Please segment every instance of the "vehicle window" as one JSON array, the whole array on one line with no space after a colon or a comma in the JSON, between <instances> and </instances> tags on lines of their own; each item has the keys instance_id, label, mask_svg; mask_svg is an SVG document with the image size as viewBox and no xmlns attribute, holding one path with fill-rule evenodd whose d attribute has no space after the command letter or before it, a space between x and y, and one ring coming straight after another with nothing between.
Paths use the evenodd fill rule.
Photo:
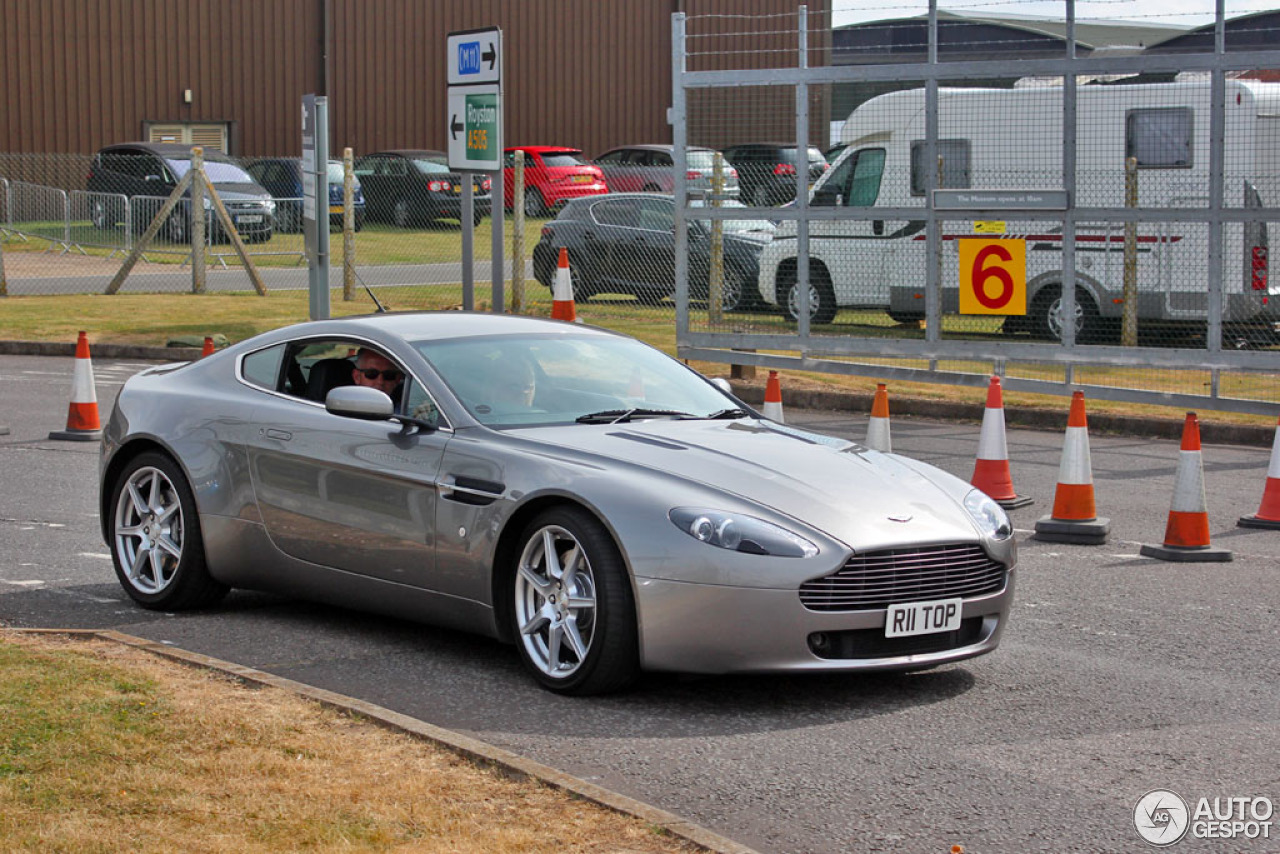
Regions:
<instances>
[{"instance_id":1,"label":"vehicle window","mask_svg":"<svg viewBox=\"0 0 1280 854\"><path fill-rule=\"evenodd\" d=\"M962 189L971 187L971 174L970 141L966 139L938 139L937 144L937 156L942 161L939 188ZM912 196L923 196L927 185L926 177L929 173L924 161L926 141L916 140L911 143L911 182L910 191ZM935 180L939 180L939 164L934 163L930 167Z\"/></svg>"},{"instance_id":2,"label":"vehicle window","mask_svg":"<svg viewBox=\"0 0 1280 854\"><path fill-rule=\"evenodd\" d=\"M343 164L339 162L331 162L327 165L326 174L329 182L341 184L344 180L345 172Z\"/></svg>"},{"instance_id":3,"label":"vehicle window","mask_svg":"<svg viewBox=\"0 0 1280 854\"><path fill-rule=\"evenodd\" d=\"M626 227L637 227L639 223L638 207L636 199L620 199L599 202L592 207L592 216L598 224Z\"/></svg>"},{"instance_id":4,"label":"vehicle window","mask_svg":"<svg viewBox=\"0 0 1280 854\"><path fill-rule=\"evenodd\" d=\"M882 148L861 149L849 156L839 165L822 186L820 195L828 197L826 204L834 204L829 198L831 194L838 194L841 206L854 207L874 206L877 197L883 173L886 153Z\"/></svg>"},{"instance_id":5,"label":"vehicle window","mask_svg":"<svg viewBox=\"0 0 1280 854\"><path fill-rule=\"evenodd\" d=\"M656 152L650 152L645 162L645 165L664 168L670 168L674 166L674 161L671 155L665 152Z\"/></svg>"},{"instance_id":6,"label":"vehicle window","mask_svg":"<svg viewBox=\"0 0 1280 854\"><path fill-rule=\"evenodd\" d=\"M528 336L413 341L461 402L480 423L500 427L573 422L580 416L613 410L620 415L634 408L674 410L702 418L732 406L732 401L682 364L635 340L611 337Z\"/></svg>"},{"instance_id":7,"label":"vehicle window","mask_svg":"<svg viewBox=\"0 0 1280 854\"><path fill-rule=\"evenodd\" d=\"M664 201L652 200L644 200L640 206L639 226L645 229L670 233L674 231L674 205Z\"/></svg>"},{"instance_id":8,"label":"vehicle window","mask_svg":"<svg viewBox=\"0 0 1280 854\"><path fill-rule=\"evenodd\" d=\"M277 390L280 386L281 373L280 369L285 349L284 343L246 355L241 362L241 374L243 379L252 385L269 390Z\"/></svg>"},{"instance_id":9,"label":"vehicle window","mask_svg":"<svg viewBox=\"0 0 1280 854\"><path fill-rule=\"evenodd\" d=\"M363 342L344 339L314 339L289 345L285 357L283 392L293 396L323 404L328 392L334 388L355 384L353 373L359 350L367 345ZM383 354L401 373L402 381L389 392L399 411L399 404L409 379L408 375L393 359Z\"/></svg>"},{"instance_id":10,"label":"vehicle window","mask_svg":"<svg viewBox=\"0 0 1280 854\"><path fill-rule=\"evenodd\" d=\"M1132 109L1126 114L1126 157L1136 158L1138 167L1155 168L1188 168L1192 167L1193 137L1192 110L1188 107Z\"/></svg>"},{"instance_id":11,"label":"vehicle window","mask_svg":"<svg viewBox=\"0 0 1280 854\"><path fill-rule=\"evenodd\" d=\"M715 152L709 151L690 151L686 153L686 162L688 167L692 169L704 169L708 170L714 168L714 158Z\"/></svg>"},{"instance_id":12,"label":"vehicle window","mask_svg":"<svg viewBox=\"0 0 1280 854\"><path fill-rule=\"evenodd\" d=\"M420 173L429 175L440 174L446 174L451 171L449 167L446 159L442 158L430 157L432 158L415 158L412 162L414 166Z\"/></svg>"},{"instance_id":13,"label":"vehicle window","mask_svg":"<svg viewBox=\"0 0 1280 854\"><path fill-rule=\"evenodd\" d=\"M547 167L568 167L585 165L584 161L578 157L579 152L572 153L551 153L542 155L542 162Z\"/></svg>"},{"instance_id":14,"label":"vehicle window","mask_svg":"<svg viewBox=\"0 0 1280 854\"><path fill-rule=\"evenodd\" d=\"M510 169L514 169L515 161L515 152L506 152L504 155L504 168ZM526 165L529 158L526 155Z\"/></svg>"},{"instance_id":15,"label":"vehicle window","mask_svg":"<svg viewBox=\"0 0 1280 854\"><path fill-rule=\"evenodd\" d=\"M358 176L372 176L376 174L380 159L371 157L369 158L363 158L357 161L354 166L354 173Z\"/></svg>"},{"instance_id":16,"label":"vehicle window","mask_svg":"<svg viewBox=\"0 0 1280 854\"><path fill-rule=\"evenodd\" d=\"M397 157L398 158L390 158L384 161L380 174L385 176L396 177L403 177L408 175L408 165L404 160Z\"/></svg>"},{"instance_id":17,"label":"vehicle window","mask_svg":"<svg viewBox=\"0 0 1280 854\"><path fill-rule=\"evenodd\" d=\"M628 153L625 149L608 152L597 159L596 162L601 164L614 165L622 163L625 159Z\"/></svg>"}]
</instances>

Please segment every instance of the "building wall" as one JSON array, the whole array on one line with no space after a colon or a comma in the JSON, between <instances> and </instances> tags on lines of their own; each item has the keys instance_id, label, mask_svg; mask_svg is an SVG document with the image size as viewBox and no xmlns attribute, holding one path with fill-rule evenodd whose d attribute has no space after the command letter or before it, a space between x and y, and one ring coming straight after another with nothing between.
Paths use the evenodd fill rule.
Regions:
<instances>
[{"instance_id":1,"label":"building wall","mask_svg":"<svg viewBox=\"0 0 1280 854\"><path fill-rule=\"evenodd\" d=\"M762 15L795 12L792 0L323 0L0 0L0 152L89 153L104 144L141 138L148 123L229 122L229 153L247 156L297 153L300 148L300 98L328 87L332 151L350 146L358 153L397 147L446 147L445 37L448 32L497 26L503 28L506 143L553 143L580 146L589 156L620 143L670 141L666 111L671 102L670 28L672 12ZM774 93L763 103L744 100L707 133L717 145L753 139L794 115L794 96ZM756 46L794 49L794 32L756 36ZM809 3L815 20L826 26L825 2ZM326 68L323 37L326 7L329 12L329 54Z\"/></svg>"}]
</instances>

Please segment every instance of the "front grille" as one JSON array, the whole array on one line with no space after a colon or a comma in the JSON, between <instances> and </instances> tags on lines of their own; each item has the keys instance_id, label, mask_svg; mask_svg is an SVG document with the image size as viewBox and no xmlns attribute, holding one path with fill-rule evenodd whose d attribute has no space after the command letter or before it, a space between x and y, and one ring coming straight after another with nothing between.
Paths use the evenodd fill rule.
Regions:
<instances>
[{"instance_id":1,"label":"front grille","mask_svg":"<svg viewBox=\"0 0 1280 854\"><path fill-rule=\"evenodd\" d=\"M980 546L971 544L915 548L890 549L854 556L838 571L828 576L803 583L800 588L800 601L809 610L825 612L874 610L886 608L892 604L953 598L969 598L997 592L1005 587L1008 567L991 559Z\"/></svg>"}]
</instances>

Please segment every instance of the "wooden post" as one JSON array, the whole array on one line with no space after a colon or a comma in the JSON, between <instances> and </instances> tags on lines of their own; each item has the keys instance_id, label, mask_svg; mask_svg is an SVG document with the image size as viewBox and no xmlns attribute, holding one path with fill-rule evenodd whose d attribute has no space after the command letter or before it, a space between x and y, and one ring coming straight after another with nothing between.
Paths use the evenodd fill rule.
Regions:
<instances>
[{"instance_id":1,"label":"wooden post","mask_svg":"<svg viewBox=\"0 0 1280 854\"><path fill-rule=\"evenodd\" d=\"M104 292L108 295L116 294L145 249L156 236L165 221L193 181L197 173L195 169L191 169L184 175L142 235L141 235Z\"/></svg>"},{"instance_id":2,"label":"wooden post","mask_svg":"<svg viewBox=\"0 0 1280 854\"><path fill-rule=\"evenodd\" d=\"M709 278L708 285L708 323L714 326L723 323L724 250L723 241L723 222L717 219L711 219ZM712 207L720 207L720 197L724 189L724 175L723 156L718 150L713 156L713 169L709 202ZM678 200L681 205L687 200Z\"/></svg>"},{"instance_id":3,"label":"wooden post","mask_svg":"<svg viewBox=\"0 0 1280 854\"><path fill-rule=\"evenodd\" d=\"M0 243L0 297L8 296L7 289L7 282L4 267L4 261L2 243Z\"/></svg>"},{"instance_id":4,"label":"wooden post","mask_svg":"<svg viewBox=\"0 0 1280 854\"><path fill-rule=\"evenodd\" d=\"M196 180L191 185L191 227L190 231L192 270L192 294L203 294L206 290L206 220L204 204L204 181ZM203 174L204 164L202 147L192 147L191 154L192 170Z\"/></svg>"},{"instance_id":5,"label":"wooden post","mask_svg":"<svg viewBox=\"0 0 1280 854\"><path fill-rule=\"evenodd\" d=\"M197 179L203 183L204 189L209 195L214 210L237 254L240 258L251 281L259 295L265 296L267 292L256 267L250 259L233 221L216 191L209 181L203 169L196 170L193 166L191 172L198 175ZM325 213L325 227L327 227L327 201L324 207Z\"/></svg>"},{"instance_id":6,"label":"wooden post","mask_svg":"<svg viewBox=\"0 0 1280 854\"><path fill-rule=\"evenodd\" d=\"M1123 273L1123 301L1121 346L1133 347L1137 345L1137 311L1138 307L1137 276L1137 221L1127 221L1124 226ZM1137 158L1129 157L1125 163L1125 208L1137 208L1138 200Z\"/></svg>"},{"instance_id":7,"label":"wooden post","mask_svg":"<svg viewBox=\"0 0 1280 854\"><path fill-rule=\"evenodd\" d=\"M523 313L525 306L524 212L524 181L525 151L517 150L514 155L513 183L514 187L512 249L512 302L511 311L514 315ZM496 223L499 217L491 212L491 223ZM501 170L496 180L503 180Z\"/></svg>"},{"instance_id":8,"label":"wooden post","mask_svg":"<svg viewBox=\"0 0 1280 854\"><path fill-rule=\"evenodd\" d=\"M343 185L344 212L343 217L343 301L353 301L355 297L355 243L354 236L355 226L353 149L347 146L343 151L343 166L344 170Z\"/></svg>"}]
</instances>

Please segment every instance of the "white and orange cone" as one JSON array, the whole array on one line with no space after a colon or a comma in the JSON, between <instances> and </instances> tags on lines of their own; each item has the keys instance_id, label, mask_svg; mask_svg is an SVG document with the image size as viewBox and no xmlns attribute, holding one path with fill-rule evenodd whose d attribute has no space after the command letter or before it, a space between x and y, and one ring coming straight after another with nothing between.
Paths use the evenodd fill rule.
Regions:
<instances>
[{"instance_id":1,"label":"white and orange cone","mask_svg":"<svg viewBox=\"0 0 1280 854\"><path fill-rule=\"evenodd\" d=\"M551 317L555 319L572 322L576 320L576 311L572 281L567 251L566 247L561 247L559 253L558 264L553 284L553 301Z\"/></svg>"},{"instance_id":2,"label":"white and orange cone","mask_svg":"<svg viewBox=\"0 0 1280 854\"><path fill-rule=\"evenodd\" d=\"M1035 538L1042 541L1084 544L1100 544L1104 542L1109 531L1109 518L1097 518L1091 467L1091 462L1084 394L1077 390L1072 397L1058 481L1052 513L1039 519L1035 526Z\"/></svg>"},{"instance_id":3,"label":"white and orange cone","mask_svg":"<svg viewBox=\"0 0 1280 854\"><path fill-rule=\"evenodd\" d=\"M1226 562L1233 560L1233 553L1229 550L1211 546L1205 495L1200 437L1197 417L1194 412L1188 412L1185 420L1172 500L1163 546L1141 545L1140 554L1168 561L1185 562Z\"/></svg>"},{"instance_id":4,"label":"white and orange cone","mask_svg":"<svg viewBox=\"0 0 1280 854\"><path fill-rule=\"evenodd\" d=\"M767 380L762 412L765 417L781 423L785 423L783 412L779 377L777 370L770 370Z\"/></svg>"},{"instance_id":5,"label":"white and orange cone","mask_svg":"<svg viewBox=\"0 0 1280 854\"><path fill-rule=\"evenodd\" d=\"M871 449L891 454L892 449L889 414L889 408L886 383L878 383L873 402L867 430L865 446Z\"/></svg>"},{"instance_id":6,"label":"white and orange cone","mask_svg":"<svg viewBox=\"0 0 1280 854\"><path fill-rule=\"evenodd\" d=\"M79 331L73 372L72 391L65 431L54 431L49 434L49 439L80 441L99 441L102 435L96 396L95 384L87 337L85 331Z\"/></svg>"},{"instance_id":7,"label":"white and orange cone","mask_svg":"<svg viewBox=\"0 0 1280 854\"><path fill-rule=\"evenodd\" d=\"M202 359L211 355L215 352L215 348L213 338L210 336L205 336L201 356Z\"/></svg>"},{"instance_id":8,"label":"white and orange cone","mask_svg":"<svg viewBox=\"0 0 1280 854\"><path fill-rule=\"evenodd\" d=\"M1008 458L1001 383L999 377L993 376L990 381L987 400L981 430L977 458L971 484L984 492L1003 507L1008 508L1022 507L1033 503L1032 499L1019 496L1014 492Z\"/></svg>"},{"instance_id":9,"label":"white and orange cone","mask_svg":"<svg viewBox=\"0 0 1280 854\"><path fill-rule=\"evenodd\" d=\"M1280 420L1278 420L1277 429L1273 444L1267 476L1260 508L1257 513L1250 516L1242 517L1238 520L1238 525L1244 527L1280 529Z\"/></svg>"}]
</instances>

